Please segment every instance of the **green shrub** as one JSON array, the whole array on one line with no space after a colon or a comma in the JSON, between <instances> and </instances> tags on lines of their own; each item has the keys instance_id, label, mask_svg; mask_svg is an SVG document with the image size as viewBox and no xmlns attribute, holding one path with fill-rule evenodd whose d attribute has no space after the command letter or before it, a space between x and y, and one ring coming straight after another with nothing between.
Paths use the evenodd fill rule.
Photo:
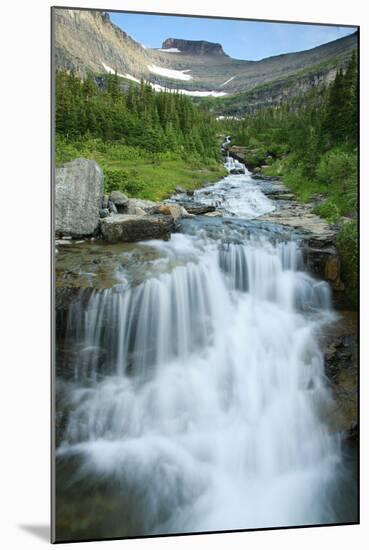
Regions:
<instances>
[{"instance_id":1,"label":"green shrub","mask_svg":"<svg viewBox=\"0 0 369 550\"><path fill-rule=\"evenodd\" d=\"M346 152L340 149L333 149L322 156L317 168L316 173L318 181L328 186L336 185L339 184L343 192L345 192L352 188L356 184L357 176L357 159L356 154Z\"/></svg>"},{"instance_id":2,"label":"green shrub","mask_svg":"<svg viewBox=\"0 0 369 550\"><path fill-rule=\"evenodd\" d=\"M120 169L104 168L104 184L106 192L110 192L114 190L120 191L132 196L136 196L143 188L143 183L139 177L138 171L134 169L128 170Z\"/></svg>"},{"instance_id":3,"label":"green shrub","mask_svg":"<svg viewBox=\"0 0 369 550\"><path fill-rule=\"evenodd\" d=\"M288 153L289 149L288 145L282 144L273 143L267 146L267 154L270 155L275 158L278 158L282 156L287 153Z\"/></svg>"},{"instance_id":4,"label":"green shrub","mask_svg":"<svg viewBox=\"0 0 369 550\"><path fill-rule=\"evenodd\" d=\"M350 303L351 307L357 307L358 272L358 227L356 221L343 223L341 230L337 236L337 247L340 254L342 267L341 272L342 279L345 285Z\"/></svg>"},{"instance_id":5,"label":"green shrub","mask_svg":"<svg viewBox=\"0 0 369 550\"><path fill-rule=\"evenodd\" d=\"M260 141L256 138L253 136L249 138L249 143L247 144L251 147L255 147L260 146Z\"/></svg>"},{"instance_id":6,"label":"green shrub","mask_svg":"<svg viewBox=\"0 0 369 550\"><path fill-rule=\"evenodd\" d=\"M279 159L276 160L269 163L268 161L268 166L263 169L263 174L270 176L274 176L279 177L283 175L284 173L284 163Z\"/></svg>"},{"instance_id":7,"label":"green shrub","mask_svg":"<svg viewBox=\"0 0 369 550\"><path fill-rule=\"evenodd\" d=\"M340 211L337 205L333 200L329 199L320 204L313 209L314 213L326 219L330 223L336 223L340 216Z\"/></svg>"}]
</instances>

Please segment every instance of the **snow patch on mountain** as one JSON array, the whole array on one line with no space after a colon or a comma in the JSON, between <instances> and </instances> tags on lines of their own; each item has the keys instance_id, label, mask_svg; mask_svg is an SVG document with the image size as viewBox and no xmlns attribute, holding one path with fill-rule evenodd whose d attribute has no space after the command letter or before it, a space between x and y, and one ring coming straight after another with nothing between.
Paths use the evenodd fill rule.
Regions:
<instances>
[{"instance_id":1,"label":"snow patch on mountain","mask_svg":"<svg viewBox=\"0 0 369 550\"><path fill-rule=\"evenodd\" d=\"M236 75L234 76L233 76L226 81L219 86L222 87L224 86L233 80L237 75Z\"/></svg>"},{"instance_id":2,"label":"snow patch on mountain","mask_svg":"<svg viewBox=\"0 0 369 550\"><path fill-rule=\"evenodd\" d=\"M169 88L162 86L158 84L147 81L147 82L155 91L159 91L176 92L186 95L194 97L219 97L224 96L229 94L224 92L208 91L184 90L186 89ZM141 80L127 73L117 73L117 76L133 81L139 84ZM115 70L110 67L102 62L102 64L106 72L110 74L115 74Z\"/></svg>"},{"instance_id":3,"label":"snow patch on mountain","mask_svg":"<svg viewBox=\"0 0 369 550\"><path fill-rule=\"evenodd\" d=\"M184 74L189 71L187 70L181 70L169 69L161 67L154 65L149 65L148 67L149 71L155 74L162 76L179 80L183 80L185 81L192 80L192 76L188 74Z\"/></svg>"},{"instance_id":4,"label":"snow patch on mountain","mask_svg":"<svg viewBox=\"0 0 369 550\"><path fill-rule=\"evenodd\" d=\"M123 73L117 73L117 76L130 80L131 80L135 82L140 83L140 80L137 78L129 74ZM115 70L103 63L102 64L106 72L110 74L115 74Z\"/></svg>"},{"instance_id":5,"label":"snow patch on mountain","mask_svg":"<svg viewBox=\"0 0 369 550\"><path fill-rule=\"evenodd\" d=\"M179 53L182 51L177 48L159 48L158 51L161 51L169 53Z\"/></svg>"},{"instance_id":6,"label":"snow patch on mountain","mask_svg":"<svg viewBox=\"0 0 369 550\"><path fill-rule=\"evenodd\" d=\"M210 91L199 91L189 90L179 89L178 92L182 93L185 95L187 95L195 97L220 97L228 95L228 94L224 92Z\"/></svg>"}]
</instances>

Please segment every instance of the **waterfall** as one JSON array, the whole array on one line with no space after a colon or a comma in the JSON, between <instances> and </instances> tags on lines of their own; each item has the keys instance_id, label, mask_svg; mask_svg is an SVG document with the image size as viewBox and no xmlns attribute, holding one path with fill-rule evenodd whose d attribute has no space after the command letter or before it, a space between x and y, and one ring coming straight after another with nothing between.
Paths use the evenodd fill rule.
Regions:
<instances>
[{"instance_id":1,"label":"waterfall","mask_svg":"<svg viewBox=\"0 0 369 550\"><path fill-rule=\"evenodd\" d=\"M228 156L225 163L225 166L228 172L227 176L215 184L196 190L194 194L195 201L214 206L227 217L236 217L244 219L253 219L259 216L275 210L275 205L262 191L257 183L253 180L252 175L242 163ZM241 173L233 174L234 170Z\"/></svg>"},{"instance_id":2,"label":"waterfall","mask_svg":"<svg viewBox=\"0 0 369 550\"><path fill-rule=\"evenodd\" d=\"M182 262L173 261L166 272L156 273L137 286L123 289L119 286L86 294L83 290L70 307L65 340L76 352L69 361L67 385L71 404L56 459L62 464L72 464L68 480L69 487L97 487L96 491L106 491L107 486L113 492L123 534L134 535L254 528L335 522L329 495L340 460L340 443L338 437L330 433L321 417L323 409L331 399L324 375L323 358L318 343L318 334L323 324L332 318L329 285L311 277L305 270L300 245L295 241L273 241L261 236L250 236L241 243L224 240L178 234L168 242L149 242L146 246L159 247L170 259L182 258Z\"/></svg>"}]
</instances>

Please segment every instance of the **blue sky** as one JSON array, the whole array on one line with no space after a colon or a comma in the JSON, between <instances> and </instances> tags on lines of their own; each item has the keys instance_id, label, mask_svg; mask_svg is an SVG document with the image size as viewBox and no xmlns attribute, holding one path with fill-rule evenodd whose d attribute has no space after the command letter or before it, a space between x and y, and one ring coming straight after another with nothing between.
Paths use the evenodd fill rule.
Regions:
<instances>
[{"instance_id":1,"label":"blue sky","mask_svg":"<svg viewBox=\"0 0 369 550\"><path fill-rule=\"evenodd\" d=\"M204 40L221 43L226 53L232 57L240 59L255 60L284 53L306 50L355 32L356 27L345 27L261 22L225 20L168 16L120 13L110 12L111 20L125 31L137 41L149 47L160 48L164 40L169 37L196 40Z\"/></svg>"}]
</instances>

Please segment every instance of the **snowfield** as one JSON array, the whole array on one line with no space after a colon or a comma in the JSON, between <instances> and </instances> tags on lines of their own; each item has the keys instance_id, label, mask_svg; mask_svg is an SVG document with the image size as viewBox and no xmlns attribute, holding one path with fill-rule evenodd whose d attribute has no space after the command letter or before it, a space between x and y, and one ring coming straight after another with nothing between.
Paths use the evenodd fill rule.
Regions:
<instances>
[{"instance_id":1,"label":"snowfield","mask_svg":"<svg viewBox=\"0 0 369 550\"><path fill-rule=\"evenodd\" d=\"M201 91L169 88L162 86L158 84L147 81L148 84L156 91L165 91L183 93L181 94L196 97L219 97L224 96L229 94L224 92L210 91ZM127 73L117 73L117 76L133 81L139 84L141 80ZM102 62L102 64L106 72L110 74L115 74L115 70L110 67ZM182 75L185 76L189 76L189 80L192 78L188 75ZM188 70L184 71L180 73L188 71ZM174 72L179 72L178 70Z\"/></svg>"},{"instance_id":2,"label":"snowfield","mask_svg":"<svg viewBox=\"0 0 369 550\"><path fill-rule=\"evenodd\" d=\"M140 80L137 78L131 75L127 74L117 73L117 76L131 80L135 82L140 83ZM115 70L103 63L102 64L103 66L106 72L107 72L110 74L115 74Z\"/></svg>"},{"instance_id":3,"label":"snowfield","mask_svg":"<svg viewBox=\"0 0 369 550\"><path fill-rule=\"evenodd\" d=\"M179 80L183 80L185 81L192 80L192 76L188 74L184 74L188 72L188 70L181 71L177 70L164 68L154 65L149 65L151 66L148 66L149 71L155 74L162 76Z\"/></svg>"},{"instance_id":4,"label":"snowfield","mask_svg":"<svg viewBox=\"0 0 369 550\"><path fill-rule=\"evenodd\" d=\"M177 48L166 48L168 49L159 48L158 51L161 51L171 53L179 53L182 51Z\"/></svg>"}]
</instances>

